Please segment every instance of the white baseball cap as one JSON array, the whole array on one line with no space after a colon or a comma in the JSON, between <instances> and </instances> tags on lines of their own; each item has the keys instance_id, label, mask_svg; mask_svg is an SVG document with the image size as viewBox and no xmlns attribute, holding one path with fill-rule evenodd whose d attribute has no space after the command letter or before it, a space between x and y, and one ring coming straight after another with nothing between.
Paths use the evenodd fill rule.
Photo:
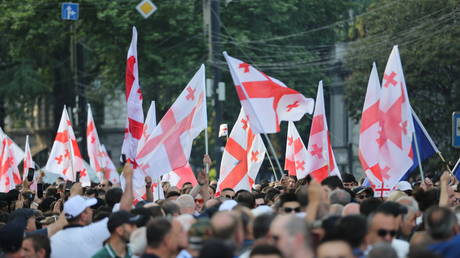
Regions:
<instances>
[{"instance_id":1,"label":"white baseball cap","mask_svg":"<svg viewBox=\"0 0 460 258\"><path fill-rule=\"evenodd\" d=\"M405 181L401 181L397 184L396 189L402 191L413 190L411 184L409 182Z\"/></svg>"},{"instance_id":2,"label":"white baseball cap","mask_svg":"<svg viewBox=\"0 0 460 258\"><path fill-rule=\"evenodd\" d=\"M86 208L91 206L97 203L97 199L95 198L85 198L80 195L75 195L77 196L70 197L64 204L64 212L65 216L67 219L71 219L76 217L82 213Z\"/></svg>"}]
</instances>

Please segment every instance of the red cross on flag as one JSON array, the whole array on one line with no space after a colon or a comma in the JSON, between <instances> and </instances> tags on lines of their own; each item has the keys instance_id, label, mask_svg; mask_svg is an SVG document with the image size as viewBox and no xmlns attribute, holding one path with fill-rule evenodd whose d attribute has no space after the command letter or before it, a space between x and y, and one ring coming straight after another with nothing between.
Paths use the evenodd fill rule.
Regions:
<instances>
[{"instance_id":1,"label":"red cross on flag","mask_svg":"<svg viewBox=\"0 0 460 258\"><path fill-rule=\"evenodd\" d=\"M132 161L135 159L138 147L138 142L142 135L144 116L142 106L142 93L139 84L137 48L137 32L136 27L133 26L132 31L132 40L128 51L126 68L125 85L125 92L127 104L127 120L123 144L121 153L126 155L126 158Z\"/></svg>"},{"instance_id":2,"label":"red cross on flag","mask_svg":"<svg viewBox=\"0 0 460 258\"><path fill-rule=\"evenodd\" d=\"M143 148L139 151L136 159L138 164L142 164L143 167L148 166L156 169L148 171L148 175L152 177L152 179L157 178L166 173L186 165L190 156L193 141L207 125L206 99L205 84L205 68L202 64L200 68L161 120L158 125L148 137Z\"/></svg>"},{"instance_id":3,"label":"red cross on flag","mask_svg":"<svg viewBox=\"0 0 460 258\"><path fill-rule=\"evenodd\" d=\"M379 163L381 175L384 182L384 188L393 188L413 163L412 140L414 129L410 106L401 62L398 47L394 46L387 63L383 77L379 107L380 116L379 117L379 137L377 140L380 156Z\"/></svg>"},{"instance_id":4,"label":"red cross on flag","mask_svg":"<svg viewBox=\"0 0 460 258\"><path fill-rule=\"evenodd\" d=\"M7 192L15 188L16 184L21 184L22 181L19 172L18 165L24 156L24 152L21 151L19 147L15 147L13 141L0 130L0 192ZM21 156L16 156L19 154Z\"/></svg>"},{"instance_id":5,"label":"red cross on flag","mask_svg":"<svg viewBox=\"0 0 460 258\"><path fill-rule=\"evenodd\" d=\"M230 72L234 82L239 99L245 111L249 118L249 122L254 133L275 133L280 131L280 121L299 121L305 113L311 114L313 109L314 103L313 99L307 98L295 90L289 88L282 82L259 71L252 66L230 56L224 51L224 55L228 64Z\"/></svg>"},{"instance_id":6,"label":"red cross on flag","mask_svg":"<svg viewBox=\"0 0 460 258\"><path fill-rule=\"evenodd\" d=\"M361 120L358 152L360 161L364 171L372 187L376 189L382 185L383 181L379 164L380 155L378 142L380 129L379 122L380 112L379 108L380 98L380 93L381 89L376 66L374 62L373 64L368 83ZM388 194L386 193L375 191L376 197Z\"/></svg>"},{"instance_id":7,"label":"red cross on flag","mask_svg":"<svg viewBox=\"0 0 460 258\"><path fill-rule=\"evenodd\" d=\"M337 166L332 149L330 139L325 112L323 90L323 85L321 80L319 83L315 107L308 144L306 161L305 162L305 175L311 174L314 179L320 182L327 177L330 176L336 175L340 177L340 173Z\"/></svg>"},{"instance_id":8,"label":"red cross on flag","mask_svg":"<svg viewBox=\"0 0 460 258\"><path fill-rule=\"evenodd\" d=\"M217 193L219 193L226 188L232 188L236 191L243 189L250 191L253 185L265 156L266 150L262 139L259 134L255 134L253 133L248 121L247 116L242 108L228 139L226 144L221 163L220 176L217 188Z\"/></svg>"},{"instance_id":9,"label":"red cross on flag","mask_svg":"<svg viewBox=\"0 0 460 258\"><path fill-rule=\"evenodd\" d=\"M86 132L87 142L87 148L90 165L96 172L99 182L102 182L104 178L104 171L105 167L104 166L105 158L104 154L101 149L101 146L98 135L94 120L92 115L92 111L90 105L88 105L87 120L87 128Z\"/></svg>"},{"instance_id":10,"label":"red cross on flag","mask_svg":"<svg viewBox=\"0 0 460 258\"><path fill-rule=\"evenodd\" d=\"M83 165L83 160L75 136L72 126L67 113L65 105L63 111L58 129L45 169L48 172L58 174L66 180L75 181L77 172L80 171L80 181L83 186L90 186L90 179Z\"/></svg>"},{"instance_id":11,"label":"red cross on flag","mask_svg":"<svg viewBox=\"0 0 460 258\"><path fill-rule=\"evenodd\" d=\"M288 126L288 130L286 148L285 164L284 169L289 171L289 175L297 176L298 179L304 178L307 174L305 163L309 155L305 146L293 122L289 120Z\"/></svg>"}]
</instances>

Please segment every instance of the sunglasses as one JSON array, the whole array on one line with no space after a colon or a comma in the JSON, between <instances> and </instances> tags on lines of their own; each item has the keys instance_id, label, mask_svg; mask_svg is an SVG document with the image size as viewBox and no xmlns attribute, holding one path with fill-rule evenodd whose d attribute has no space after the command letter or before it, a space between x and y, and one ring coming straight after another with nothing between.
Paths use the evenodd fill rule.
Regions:
<instances>
[{"instance_id":1,"label":"sunglasses","mask_svg":"<svg viewBox=\"0 0 460 258\"><path fill-rule=\"evenodd\" d=\"M234 199L234 196L229 195L225 195L226 198L230 199Z\"/></svg>"},{"instance_id":2,"label":"sunglasses","mask_svg":"<svg viewBox=\"0 0 460 258\"><path fill-rule=\"evenodd\" d=\"M366 194L362 194L364 195L357 195L356 198L359 199L363 199L371 197L370 196Z\"/></svg>"},{"instance_id":3,"label":"sunglasses","mask_svg":"<svg viewBox=\"0 0 460 258\"><path fill-rule=\"evenodd\" d=\"M287 207L285 207L284 210L286 213L292 213L290 212L295 211L295 213L299 213L301 209L300 208L300 207L293 208Z\"/></svg>"},{"instance_id":4,"label":"sunglasses","mask_svg":"<svg viewBox=\"0 0 460 258\"><path fill-rule=\"evenodd\" d=\"M378 236L382 237L382 238L389 234L392 238L393 237L395 236L397 232L395 230L391 230L379 229L377 232Z\"/></svg>"}]
</instances>

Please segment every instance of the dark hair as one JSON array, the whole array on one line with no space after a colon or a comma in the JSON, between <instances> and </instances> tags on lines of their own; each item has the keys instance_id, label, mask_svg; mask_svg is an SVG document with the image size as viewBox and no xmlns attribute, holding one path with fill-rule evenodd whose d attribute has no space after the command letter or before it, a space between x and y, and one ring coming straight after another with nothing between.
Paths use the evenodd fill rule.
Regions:
<instances>
[{"instance_id":1,"label":"dark hair","mask_svg":"<svg viewBox=\"0 0 460 258\"><path fill-rule=\"evenodd\" d=\"M234 247L226 243L222 240L218 239L210 239L205 242L205 243L199 254L199 258L212 258L217 257L226 258L230 258L234 257Z\"/></svg>"},{"instance_id":2,"label":"dark hair","mask_svg":"<svg viewBox=\"0 0 460 258\"><path fill-rule=\"evenodd\" d=\"M413 194L414 199L418 202L420 211L424 212L430 207L438 204L440 193L439 189L435 188L425 191L422 189L416 190Z\"/></svg>"},{"instance_id":3,"label":"dark hair","mask_svg":"<svg viewBox=\"0 0 460 258\"><path fill-rule=\"evenodd\" d=\"M321 185L325 185L329 187L330 189L335 190L337 188L344 188L341 179L337 176L330 176L326 178L321 182Z\"/></svg>"},{"instance_id":4,"label":"dark hair","mask_svg":"<svg viewBox=\"0 0 460 258\"><path fill-rule=\"evenodd\" d=\"M276 196L280 194L280 191L274 188L269 189L266 193L265 198L264 200L266 204L267 203L271 201L272 202L273 202Z\"/></svg>"},{"instance_id":5,"label":"dark hair","mask_svg":"<svg viewBox=\"0 0 460 258\"><path fill-rule=\"evenodd\" d=\"M345 182L350 182L357 183L356 179L355 179L354 175L347 173L343 173L342 176L342 181Z\"/></svg>"},{"instance_id":6,"label":"dark hair","mask_svg":"<svg viewBox=\"0 0 460 258\"><path fill-rule=\"evenodd\" d=\"M158 248L164 240L167 234L171 231L172 227L172 224L168 219L164 218L155 218L147 227L146 231L147 241L147 245L150 247L154 248Z\"/></svg>"},{"instance_id":7,"label":"dark hair","mask_svg":"<svg viewBox=\"0 0 460 258\"><path fill-rule=\"evenodd\" d=\"M337 227L337 238L345 241L349 243L352 248L357 248L361 246L367 233L367 221L365 217L361 215L350 215L344 217L338 222Z\"/></svg>"},{"instance_id":8,"label":"dark hair","mask_svg":"<svg viewBox=\"0 0 460 258\"><path fill-rule=\"evenodd\" d=\"M256 217L253 222L253 235L255 239L259 239L269 234L270 226L276 215L273 213L265 213Z\"/></svg>"},{"instance_id":9,"label":"dark hair","mask_svg":"<svg viewBox=\"0 0 460 258\"><path fill-rule=\"evenodd\" d=\"M29 239L32 241L35 252L39 251L40 249L44 249L45 251L45 257L48 258L50 257L51 251L50 241L48 237L46 235L38 234L33 234L26 236L23 241Z\"/></svg>"},{"instance_id":10,"label":"dark hair","mask_svg":"<svg viewBox=\"0 0 460 258\"><path fill-rule=\"evenodd\" d=\"M281 194L279 200L280 200L279 207L281 207L287 202L298 202L298 200L296 194L288 192L289 193L285 193Z\"/></svg>"},{"instance_id":11,"label":"dark hair","mask_svg":"<svg viewBox=\"0 0 460 258\"><path fill-rule=\"evenodd\" d=\"M119 203L123 194L122 188L116 187L108 190L105 195L105 200L107 204L109 207L113 207L116 203Z\"/></svg>"},{"instance_id":12,"label":"dark hair","mask_svg":"<svg viewBox=\"0 0 460 258\"><path fill-rule=\"evenodd\" d=\"M383 202L381 199L372 197L363 201L360 205L360 213L363 215L367 216L376 210Z\"/></svg>"},{"instance_id":13,"label":"dark hair","mask_svg":"<svg viewBox=\"0 0 460 258\"><path fill-rule=\"evenodd\" d=\"M278 255L279 257L283 257L283 256L280 250L274 246L272 245L268 245L264 244L266 245L256 245L252 250L249 257L251 257L257 255Z\"/></svg>"},{"instance_id":14,"label":"dark hair","mask_svg":"<svg viewBox=\"0 0 460 258\"><path fill-rule=\"evenodd\" d=\"M221 190L221 192L228 191L230 191L235 192L233 188L223 188L225 189Z\"/></svg>"},{"instance_id":15,"label":"dark hair","mask_svg":"<svg viewBox=\"0 0 460 258\"><path fill-rule=\"evenodd\" d=\"M307 207L308 205L308 197L307 188L305 186L301 185L296 189L295 194L299 203L300 203L301 207Z\"/></svg>"},{"instance_id":16,"label":"dark hair","mask_svg":"<svg viewBox=\"0 0 460 258\"><path fill-rule=\"evenodd\" d=\"M455 214L451 209L444 207L437 207L435 206L428 209L425 214L424 218L425 226L427 233L435 240L446 240L450 238L454 235L454 227L457 223L457 218Z\"/></svg>"},{"instance_id":17,"label":"dark hair","mask_svg":"<svg viewBox=\"0 0 460 258\"><path fill-rule=\"evenodd\" d=\"M387 201L380 205L376 210L376 212L378 212L386 214L390 214L394 216L394 217L398 217L396 216L407 214L408 211L406 207L396 202L391 201Z\"/></svg>"},{"instance_id":18,"label":"dark hair","mask_svg":"<svg viewBox=\"0 0 460 258\"><path fill-rule=\"evenodd\" d=\"M167 215L172 215L176 213L180 213L180 208L175 202L170 200L165 200L161 205L161 207L164 211L166 216Z\"/></svg>"},{"instance_id":19,"label":"dark hair","mask_svg":"<svg viewBox=\"0 0 460 258\"><path fill-rule=\"evenodd\" d=\"M181 194L179 192L175 191L171 191L166 194L166 198L168 198L176 196L180 196Z\"/></svg>"},{"instance_id":20,"label":"dark hair","mask_svg":"<svg viewBox=\"0 0 460 258\"><path fill-rule=\"evenodd\" d=\"M237 203L250 209L256 208L255 207L255 198L253 194L246 190L239 190L236 195L235 200Z\"/></svg>"}]
</instances>

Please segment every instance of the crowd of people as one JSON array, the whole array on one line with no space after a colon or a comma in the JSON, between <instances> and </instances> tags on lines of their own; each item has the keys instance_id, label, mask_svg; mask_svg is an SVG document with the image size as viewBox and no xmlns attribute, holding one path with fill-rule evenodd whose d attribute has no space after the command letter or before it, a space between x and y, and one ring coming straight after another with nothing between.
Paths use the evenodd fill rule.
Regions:
<instances>
[{"instance_id":1,"label":"crowd of people","mask_svg":"<svg viewBox=\"0 0 460 258\"><path fill-rule=\"evenodd\" d=\"M352 175L332 176L318 182L308 177L298 180L292 176L283 176L280 181L256 183L250 191L227 188L216 192L217 182L209 180L204 170L197 174L197 186L187 183L179 188L163 181L164 200L153 200L151 180L146 180L146 200L135 201L133 193L133 168L129 162L122 168L126 183L124 189L107 181L88 187L82 187L80 183L65 182L61 179L50 185L39 181L36 189L32 190L28 181L7 193L0 193L0 257L55 257L59 258L108 257L176 257L180 258L199 257L240 257L263 258L294 257L345 258L460 257L460 205L460 185L448 171L433 182L427 178L421 182L402 181L385 197L377 197L372 188L360 185Z\"/></svg>"}]
</instances>

